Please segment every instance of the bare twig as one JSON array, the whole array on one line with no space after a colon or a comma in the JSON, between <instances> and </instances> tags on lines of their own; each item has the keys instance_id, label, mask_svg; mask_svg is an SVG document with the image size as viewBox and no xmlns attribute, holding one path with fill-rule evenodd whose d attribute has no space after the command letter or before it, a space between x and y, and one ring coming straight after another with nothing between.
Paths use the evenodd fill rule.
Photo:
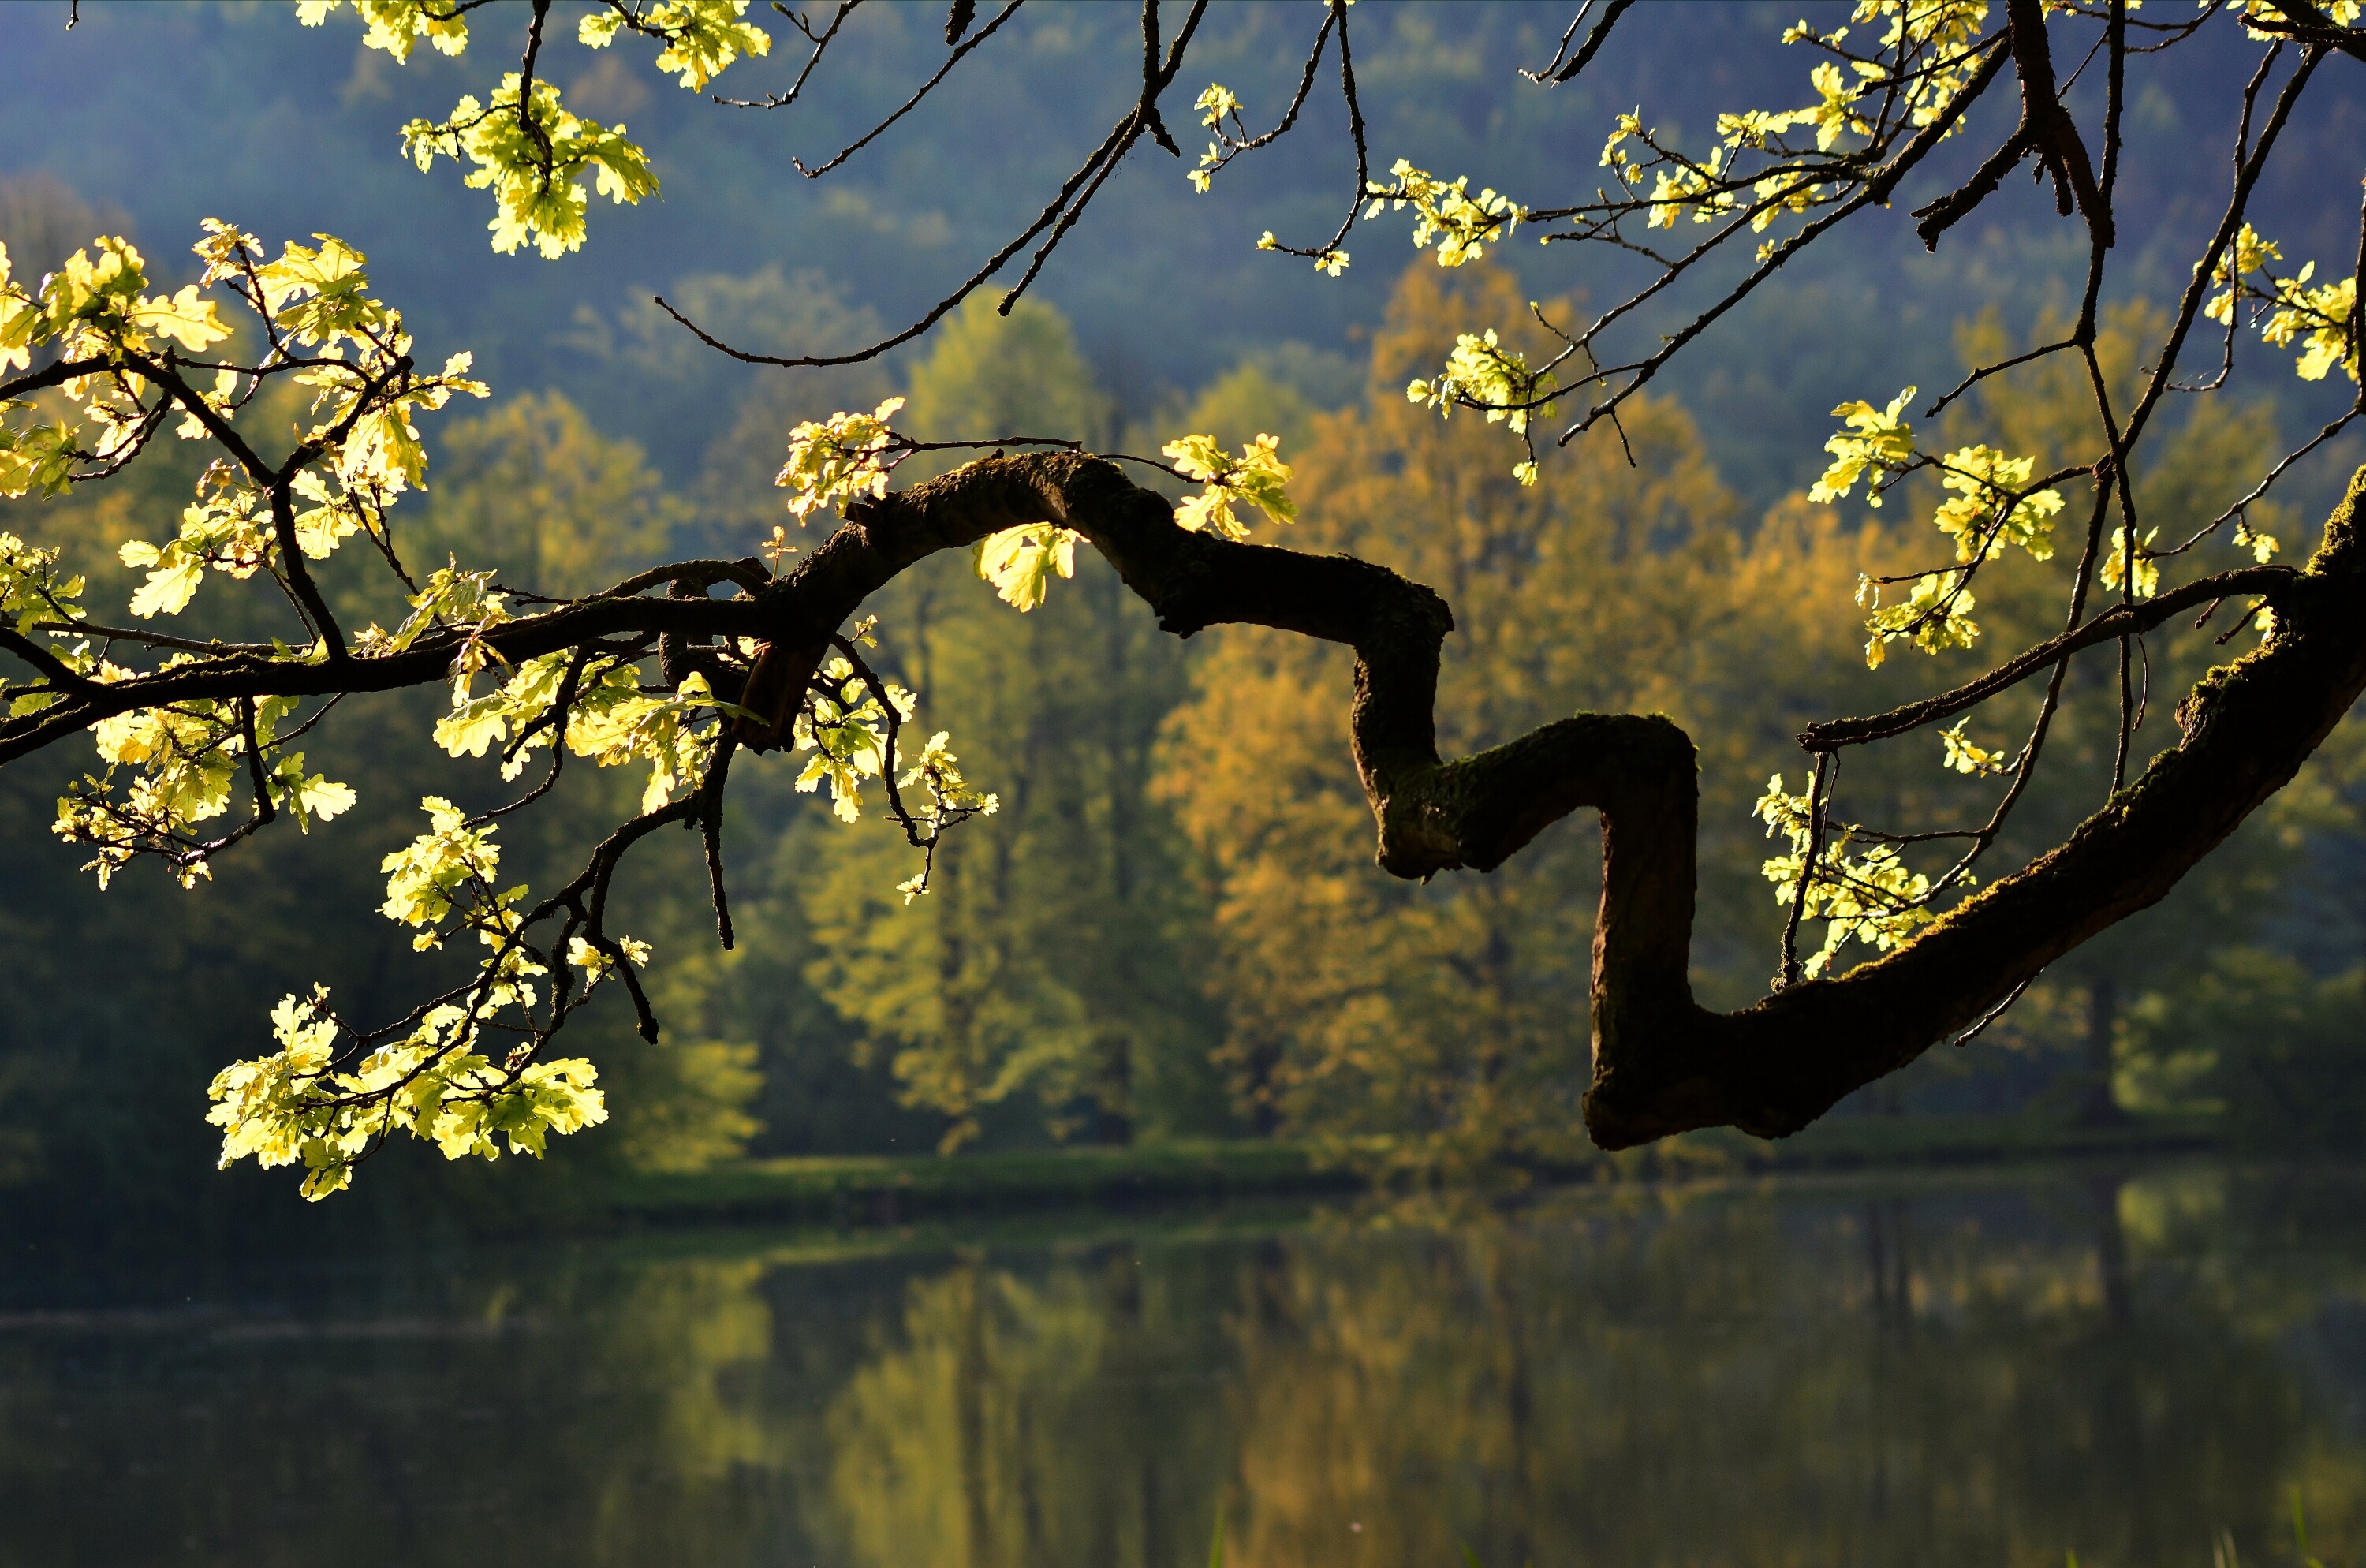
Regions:
<instances>
[{"instance_id":1,"label":"bare twig","mask_svg":"<svg viewBox=\"0 0 2366 1568\"><path fill-rule=\"evenodd\" d=\"M817 167L809 168L793 156L791 164L808 179L817 179L835 169L900 120L933 91L963 59L987 40L1024 4L1024 0L1011 0L975 36L957 47L933 75L905 103L870 130ZM831 34L852 6L846 4L831 25ZM816 50L815 62L828 40L827 34ZM795 89L779 102L783 105L794 97ZM752 107L780 107L769 102ZM796 87L801 88L805 78L801 75Z\"/></svg>"},{"instance_id":2,"label":"bare twig","mask_svg":"<svg viewBox=\"0 0 2366 1568\"><path fill-rule=\"evenodd\" d=\"M1553 60L1536 73L1522 69L1519 74L1530 81L1556 86L1577 77L1606 42L1612 28L1634 0L1608 0L1603 17L1588 35L1574 58L1568 58L1570 42L1593 9L1594 0L1586 0L1562 36Z\"/></svg>"}]
</instances>

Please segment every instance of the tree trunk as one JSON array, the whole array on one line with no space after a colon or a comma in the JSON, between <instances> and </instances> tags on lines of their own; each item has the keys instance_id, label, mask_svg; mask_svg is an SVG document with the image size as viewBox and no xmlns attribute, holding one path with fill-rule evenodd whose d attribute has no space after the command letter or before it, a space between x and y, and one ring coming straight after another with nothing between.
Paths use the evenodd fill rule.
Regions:
<instances>
[{"instance_id":1,"label":"tree trunk","mask_svg":"<svg viewBox=\"0 0 2366 1568\"><path fill-rule=\"evenodd\" d=\"M2088 980L2088 1018L2084 1049L2083 1094L2077 1119L2082 1126L2110 1126L2124 1123L2128 1118L2115 1100L2113 1050L2117 1015L2117 987L2114 977L2101 974Z\"/></svg>"}]
</instances>

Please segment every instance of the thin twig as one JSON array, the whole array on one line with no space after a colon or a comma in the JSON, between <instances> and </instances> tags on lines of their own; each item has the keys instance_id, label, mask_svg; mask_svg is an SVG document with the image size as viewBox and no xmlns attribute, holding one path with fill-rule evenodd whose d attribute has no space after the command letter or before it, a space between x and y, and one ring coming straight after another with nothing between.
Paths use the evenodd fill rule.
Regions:
<instances>
[{"instance_id":1,"label":"thin twig","mask_svg":"<svg viewBox=\"0 0 2366 1568\"><path fill-rule=\"evenodd\" d=\"M1601 20L1588 35L1575 57L1563 63L1572 39L1593 8L1594 0L1586 0L1562 36L1553 60L1537 73L1523 69L1518 73L1528 80L1556 86L1575 78L1599 51L1617 20L1631 6L1634 0L1610 0Z\"/></svg>"},{"instance_id":2,"label":"thin twig","mask_svg":"<svg viewBox=\"0 0 2366 1568\"><path fill-rule=\"evenodd\" d=\"M869 131L820 165L810 169L793 156L791 164L807 179L817 179L835 169L884 133L918 106L963 59L990 38L1026 1L1010 0L984 28L954 50L937 72L904 104ZM842 6L839 20L853 6ZM815 57L817 62L821 46L817 45ZM834 20L830 31L834 33L838 24ZM805 79L801 76L797 85L800 88ZM778 107L768 103L760 107Z\"/></svg>"}]
</instances>

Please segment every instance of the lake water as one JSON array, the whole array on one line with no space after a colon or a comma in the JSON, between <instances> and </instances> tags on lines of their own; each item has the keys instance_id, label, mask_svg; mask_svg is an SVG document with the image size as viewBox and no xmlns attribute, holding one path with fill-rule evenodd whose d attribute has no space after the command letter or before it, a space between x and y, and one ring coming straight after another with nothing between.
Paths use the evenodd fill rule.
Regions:
<instances>
[{"instance_id":1,"label":"lake water","mask_svg":"<svg viewBox=\"0 0 2366 1568\"><path fill-rule=\"evenodd\" d=\"M1169 1568L1207 1562L1216 1524L1234 1568L1938 1564L2210 1565L2228 1537L2244 1562L2293 1562L2292 1496L2304 1497L2314 1551L2341 1563L2366 1551L2366 1190L2359 1174L2191 1163L2134 1169L1718 1184L1553 1194L1518 1207L1086 1217L1076 1234L688 1234L263 1269L188 1299L41 1305L39 1273L17 1273L0 1325L0 1564L761 1564L802 1568Z\"/></svg>"}]
</instances>

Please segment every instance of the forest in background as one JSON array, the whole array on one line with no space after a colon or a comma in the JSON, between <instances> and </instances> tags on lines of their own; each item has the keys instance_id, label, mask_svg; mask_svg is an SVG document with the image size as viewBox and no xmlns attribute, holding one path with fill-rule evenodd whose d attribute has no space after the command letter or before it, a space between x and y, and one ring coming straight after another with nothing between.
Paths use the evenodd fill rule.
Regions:
<instances>
[{"instance_id":1,"label":"forest in background","mask_svg":"<svg viewBox=\"0 0 2366 1568\"><path fill-rule=\"evenodd\" d=\"M900 393L922 437L1058 429L1134 452L1187 431L1281 437L1302 520L1279 543L1354 552L1438 587L1459 615L1440 687L1440 742L1460 751L1580 708L1667 711L1702 745L1704 852L1696 984L1726 1007L1763 991L1780 925L1753 805L1807 718L1888 705L1932 679L1919 653L1868 671L1852 595L1860 571L1895 569L1934 497L1910 494L1883 513L1805 502L1831 400L1881 391L1851 378L1874 350L1831 321L1878 321L1884 355L1921 343L1932 378L2045 327L2044 239L1999 226L1972 245L1956 315L1896 307L1898 256L1861 254L1854 274L1808 278L1626 420L1626 444L1594 440L1554 461L1538 491L1513 485L1500 432L1409 406L1401 389L1475 319L1513 321L1549 275L1359 260L1345 288L1249 277L1230 231L1320 211L1327 171L1286 163L1222 216L1222 266L1195 270L1164 197L1099 215L1097 244L1005 321L976 301L906 358L825 376L762 378L727 367L677 333L625 281L667 256L668 296L738 343L811 349L864 339L984 220L959 207L958 171L898 166L865 218L843 187L805 226L719 233L772 180L660 100L635 107L704 193L569 272L488 265L474 209L371 144L412 90L332 36L231 6L157 27L208 29L341 105L346 210L288 215L370 250L424 337L478 349L496 399L442 421L409 546L558 592L610 581L666 552L744 554L783 516L771 480L792 423ZM686 1169L734 1156L1286 1134L1408 1172L1562 1166L1583 1158L1586 964L1599 858L1591 821L1564 823L1500 873L1407 886L1380 874L1346 746L1346 653L1238 627L1177 643L1092 559L1023 619L951 557L907 574L879 598L882 670L909 685L1004 809L950 839L928 897L902 907L909 852L885 823L840 828L778 759L738 773L728 848L742 941L718 952L692 839L633 869L630 930L654 942L666 1044L643 1048L618 1010L587 1029L617 1119L551 1170ZM364 786L362 808L306 840L258 846L192 895L138 874L101 897L46 832L57 780L28 767L0 780L0 830L16 852L0 926L10 957L0 1023L0 1186L55 1213L237 1222L287 1198L266 1181L213 1176L203 1084L256 1041L272 1001L321 980L359 1014L385 1015L417 991L416 963L375 910L379 857L404 839L419 795L491 796L493 769L367 739L425 732L435 698L377 698L315 762ZM2070 955L1974 1046L1935 1053L1846 1110L2058 1113L2215 1106L2251 1136L2328 1138L2366 1111L2354 1021L2366 997L2366 754L2346 727L2302 779L2162 906ZM19 172L0 182L0 240L36 276L96 231L129 228L167 268L213 175L166 199L125 180L109 134L21 104L0 112ZM1448 166L1549 170L1603 113L1573 94L1529 127L1461 123L1451 87L1529 50L1538 14L1505 7L1450 36L1435 10L1401 21L1374 111ZM2205 406L2140 479L2165 530L2215 515L2258 456L2308 415L2296 389L2284 405ZM2102 799L2117 721L2101 664L2073 685L2041 798L2014 825L2025 856ZM98 604L130 592L114 549L186 496L192 474L162 451L122 479L63 502ZM1923 742L1850 763L1842 809L1904 829L1952 820L1976 791ZM1961 404L1948 436L2050 457L2067 446L2082 392L2033 374ZM556 809L506 830L509 857L534 881L579 858L631 793L625 780L570 774ZM451 1172L400 1148L362 1183L371 1206L506 1201L526 1171ZM195 84L175 113L224 159L222 181L259 193L298 153L220 141L270 119L207 120L229 78ZM1982 591L1994 645L2039 637L2045 567L2022 561ZM2177 691L2214 656L2217 626L2156 639L2152 688ZM2131 299L2113 316L2106 363L2132 380L2154 316ZM2304 549L2339 456L2263 530ZM1076 42L1045 31L1013 70L1049 72ZM1268 7L1244 9L1235 43L1246 81ZM1014 146L1055 158L1057 137L1013 121ZM2169 104L2153 106L2156 135L2201 137ZM2170 714L2152 712L2139 753L2175 735ZM894 36L869 41L879 73L897 62ZM1662 27L1641 72L1683 49Z\"/></svg>"}]
</instances>

